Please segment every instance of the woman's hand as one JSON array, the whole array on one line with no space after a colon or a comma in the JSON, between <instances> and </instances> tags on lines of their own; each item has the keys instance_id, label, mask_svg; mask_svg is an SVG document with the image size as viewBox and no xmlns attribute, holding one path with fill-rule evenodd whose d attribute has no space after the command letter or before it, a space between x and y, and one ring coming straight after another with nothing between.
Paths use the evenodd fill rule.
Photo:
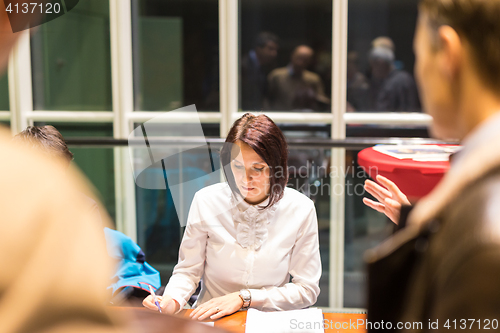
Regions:
<instances>
[{"instance_id":1,"label":"woman's hand","mask_svg":"<svg viewBox=\"0 0 500 333\"><path fill-rule=\"evenodd\" d=\"M233 314L235 312L241 309L243 302L239 296L239 292L235 292L221 297L214 298L202 304L192 311L191 315L189 316L193 319L203 320L209 317L212 319L217 319L227 315Z\"/></svg>"},{"instance_id":2,"label":"woman's hand","mask_svg":"<svg viewBox=\"0 0 500 333\"><path fill-rule=\"evenodd\" d=\"M401 192L399 188L390 180L378 174L376 178L384 187L383 187L370 180L365 180L365 190L375 197L379 202L376 202L367 198L363 198L364 203L371 208L385 214L390 219L397 224L399 220L401 208L402 205L411 205L405 194Z\"/></svg>"},{"instance_id":3,"label":"woman's hand","mask_svg":"<svg viewBox=\"0 0 500 333\"><path fill-rule=\"evenodd\" d=\"M178 302L173 299L169 296L156 296L157 300L159 303L162 310L162 313L173 314L177 312L179 310L180 306ZM158 311L158 309L153 300L153 297L150 295L144 299L143 302L143 306L149 309L153 310Z\"/></svg>"}]
</instances>

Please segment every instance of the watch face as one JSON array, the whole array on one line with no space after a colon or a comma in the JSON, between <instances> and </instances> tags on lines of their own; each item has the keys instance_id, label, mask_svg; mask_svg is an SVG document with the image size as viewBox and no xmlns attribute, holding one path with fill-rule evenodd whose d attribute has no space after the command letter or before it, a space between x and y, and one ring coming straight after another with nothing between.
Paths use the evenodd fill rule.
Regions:
<instances>
[{"instance_id":1,"label":"watch face","mask_svg":"<svg viewBox=\"0 0 500 333\"><path fill-rule=\"evenodd\" d=\"M242 296L246 299L249 299L250 297L251 296L249 291L247 290L241 290L240 292Z\"/></svg>"}]
</instances>

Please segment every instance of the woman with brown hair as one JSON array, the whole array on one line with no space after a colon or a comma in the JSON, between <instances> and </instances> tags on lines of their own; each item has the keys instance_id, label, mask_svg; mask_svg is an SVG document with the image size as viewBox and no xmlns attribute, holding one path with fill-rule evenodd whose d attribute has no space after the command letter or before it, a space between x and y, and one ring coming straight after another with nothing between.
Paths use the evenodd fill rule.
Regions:
<instances>
[{"instance_id":1,"label":"woman with brown hair","mask_svg":"<svg viewBox=\"0 0 500 333\"><path fill-rule=\"evenodd\" d=\"M319 294L319 281L321 270L316 212L313 202L304 195L286 186L288 180L287 161L288 156L287 145L284 135L272 120L264 115L257 116L247 113L234 123L221 150L221 161L227 181L207 187L197 192L191 205L187 225L179 251L179 260L160 300L162 312L173 313L180 311L197 288L199 281L203 278L201 291L191 316L195 319L216 319L250 307L266 311L297 309L307 307L315 303ZM158 310L150 296L142 303L148 308Z\"/></svg>"}]
</instances>

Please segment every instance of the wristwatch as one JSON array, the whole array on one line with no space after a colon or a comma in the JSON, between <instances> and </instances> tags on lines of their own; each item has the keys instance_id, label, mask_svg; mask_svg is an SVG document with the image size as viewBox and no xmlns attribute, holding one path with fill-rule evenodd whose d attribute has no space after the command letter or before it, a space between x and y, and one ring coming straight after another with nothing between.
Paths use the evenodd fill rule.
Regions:
<instances>
[{"instance_id":1,"label":"wristwatch","mask_svg":"<svg viewBox=\"0 0 500 333\"><path fill-rule=\"evenodd\" d=\"M241 310L244 310L249 308L251 303L251 294L249 290L247 289L241 289L239 293L239 297L242 299L243 303Z\"/></svg>"}]
</instances>

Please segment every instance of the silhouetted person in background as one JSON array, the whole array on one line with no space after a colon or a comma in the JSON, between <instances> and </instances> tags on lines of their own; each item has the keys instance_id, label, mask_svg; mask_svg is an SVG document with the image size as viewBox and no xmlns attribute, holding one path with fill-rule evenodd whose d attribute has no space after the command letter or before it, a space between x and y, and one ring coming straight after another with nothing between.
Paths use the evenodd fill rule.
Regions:
<instances>
[{"instance_id":1,"label":"silhouetted person in background","mask_svg":"<svg viewBox=\"0 0 500 333\"><path fill-rule=\"evenodd\" d=\"M268 75L268 95L267 102L270 109L282 111L295 110L315 110L324 109L324 106L330 103L329 99L325 95L322 81L318 74L312 72L307 70L315 52L308 46L304 45L300 45L293 51L290 64L285 67L275 69Z\"/></svg>"},{"instance_id":2,"label":"silhouetted person in background","mask_svg":"<svg viewBox=\"0 0 500 333\"><path fill-rule=\"evenodd\" d=\"M396 50L395 48L395 45L393 41L390 37L383 36L379 36L372 41L371 45L372 49L379 47L384 47L391 50L394 54Z\"/></svg>"},{"instance_id":3,"label":"silhouetted person in background","mask_svg":"<svg viewBox=\"0 0 500 333\"><path fill-rule=\"evenodd\" d=\"M392 44L387 43L387 40L382 40L377 43L373 43L374 46L369 53L369 60L371 72L370 92L371 108L375 111L420 111L420 104L418 94L415 82L412 76L405 71L396 69L394 65L395 58Z\"/></svg>"},{"instance_id":4,"label":"silhouetted person in background","mask_svg":"<svg viewBox=\"0 0 500 333\"><path fill-rule=\"evenodd\" d=\"M365 75L360 72L358 68L358 55L356 51L352 51L348 53L347 62L347 99L348 105L347 110L348 112L357 111L366 111L370 109L369 92L370 86L368 80Z\"/></svg>"},{"instance_id":5,"label":"silhouetted person in background","mask_svg":"<svg viewBox=\"0 0 500 333\"><path fill-rule=\"evenodd\" d=\"M278 37L274 34L267 32L261 32L256 39L254 48L242 59L241 66L241 90L242 106L243 110L248 111L262 110L266 91L267 81L267 76L272 68L272 65L277 56L278 48Z\"/></svg>"}]
</instances>

